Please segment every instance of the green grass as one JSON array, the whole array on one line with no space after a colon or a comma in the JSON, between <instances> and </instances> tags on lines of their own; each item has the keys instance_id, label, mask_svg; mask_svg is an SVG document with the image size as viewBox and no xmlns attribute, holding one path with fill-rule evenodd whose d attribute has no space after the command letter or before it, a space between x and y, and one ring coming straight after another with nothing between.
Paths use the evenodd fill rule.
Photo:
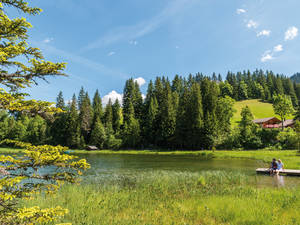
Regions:
<instances>
[{"instance_id":1,"label":"green grass","mask_svg":"<svg viewBox=\"0 0 300 225\"><path fill-rule=\"evenodd\" d=\"M238 101L236 102L234 107L236 110L236 111L232 119L232 124L235 125L241 118L240 114L242 109L243 108L247 106L249 107L254 117L254 119L271 117L276 116L273 109L272 104L264 102L260 101L262 100L255 99L251 99L253 100Z\"/></svg>"},{"instance_id":2,"label":"green grass","mask_svg":"<svg viewBox=\"0 0 300 225\"><path fill-rule=\"evenodd\" d=\"M160 224L164 225L175 224L216 224L245 225L300 224L299 204L300 198L300 188L285 189L271 188L257 188L252 185L253 180L248 176L238 173L216 172L177 172L173 171L161 172L148 172L140 172L135 175L114 175L106 177L94 184L72 185L65 185L56 195L47 197L39 195L35 200L24 203L28 206L38 205L42 207L53 207L59 205L69 209L69 214L58 222L71 222L75 225L83 224L87 225L134 224Z\"/></svg>"},{"instance_id":3,"label":"green grass","mask_svg":"<svg viewBox=\"0 0 300 225\"><path fill-rule=\"evenodd\" d=\"M0 154L11 154L18 153L22 153L23 150L22 149L10 148L0 148Z\"/></svg>"}]
</instances>

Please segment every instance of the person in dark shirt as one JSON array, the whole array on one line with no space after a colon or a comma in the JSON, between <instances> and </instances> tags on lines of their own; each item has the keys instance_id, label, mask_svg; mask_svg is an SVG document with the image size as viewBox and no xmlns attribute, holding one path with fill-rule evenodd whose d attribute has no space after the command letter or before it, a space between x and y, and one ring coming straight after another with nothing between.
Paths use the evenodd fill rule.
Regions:
<instances>
[{"instance_id":1,"label":"person in dark shirt","mask_svg":"<svg viewBox=\"0 0 300 225\"><path fill-rule=\"evenodd\" d=\"M278 166L277 162L275 158L274 157L271 163L270 168L269 167L270 174L272 174L276 173L276 171L278 167Z\"/></svg>"}]
</instances>

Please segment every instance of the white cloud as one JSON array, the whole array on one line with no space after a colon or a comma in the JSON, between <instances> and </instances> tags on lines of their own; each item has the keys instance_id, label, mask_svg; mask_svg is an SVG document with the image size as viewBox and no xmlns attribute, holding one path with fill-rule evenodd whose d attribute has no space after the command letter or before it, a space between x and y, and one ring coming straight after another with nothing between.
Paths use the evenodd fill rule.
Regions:
<instances>
[{"instance_id":1,"label":"white cloud","mask_svg":"<svg viewBox=\"0 0 300 225\"><path fill-rule=\"evenodd\" d=\"M179 46L175 46L176 49L179 49Z\"/></svg>"},{"instance_id":2,"label":"white cloud","mask_svg":"<svg viewBox=\"0 0 300 225\"><path fill-rule=\"evenodd\" d=\"M142 94L143 101L144 100L146 99L146 95Z\"/></svg>"},{"instance_id":3,"label":"white cloud","mask_svg":"<svg viewBox=\"0 0 300 225\"><path fill-rule=\"evenodd\" d=\"M138 43L139 42L135 40L131 40L129 43L132 45L137 45Z\"/></svg>"},{"instance_id":4,"label":"white cloud","mask_svg":"<svg viewBox=\"0 0 300 225\"><path fill-rule=\"evenodd\" d=\"M146 82L144 78L140 77L139 77L135 79L134 78L134 82L137 82L140 87L144 85Z\"/></svg>"},{"instance_id":5,"label":"white cloud","mask_svg":"<svg viewBox=\"0 0 300 225\"><path fill-rule=\"evenodd\" d=\"M270 51L266 51L262 56L261 58L261 62L265 62L273 59L273 55Z\"/></svg>"},{"instance_id":6,"label":"white cloud","mask_svg":"<svg viewBox=\"0 0 300 225\"><path fill-rule=\"evenodd\" d=\"M283 47L280 43L279 45L275 46L273 50L275 52L279 52L283 51Z\"/></svg>"},{"instance_id":7,"label":"white cloud","mask_svg":"<svg viewBox=\"0 0 300 225\"><path fill-rule=\"evenodd\" d=\"M237 14L241 14L246 13L246 10L244 9L237 9L236 12Z\"/></svg>"},{"instance_id":8,"label":"white cloud","mask_svg":"<svg viewBox=\"0 0 300 225\"><path fill-rule=\"evenodd\" d=\"M263 30L257 33L257 37L262 36L269 36L271 32L270 30Z\"/></svg>"},{"instance_id":9,"label":"white cloud","mask_svg":"<svg viewBox=\"0 0 300 225\"><path fill-rule=\"evenodd\" d=\"M258 27L258 23L252 20L249 20L247 24L247 27L250 28L257 28Z\"/></svg>"},{"instance_id":10,"label":"white cloud","mask_svg":"<svg viewBox=\"0 0 300 225\"><path fill-rule=\"evenodd\" d=\"M49 37L45 39L44 38L43 43L45 43L46 44L51 42L55 39L53 38L49 38Z\"/></svg>"},{"instance_id":11,"label":"white cloud","mask_svg":"<svg viewBox=\"0 0 300 225\"><path fill-rule=\"evenodd\" d=\"M118 98L120 104L122 104L122 102L123 94L120 94L118 93L114 90L112 91L108 94L106 95L102 98L102 102L104 106L107 105L107 104L109 101L110 98L113 104Z\"/></svg>"},{"instance_id":12,"label":"white cloud","mask_svg":"<svg viewBox=\"0 0 300 225\"><path fill-rule=\"evenodd\" d=\"M288 40L292 40L296 37L298 36L298 28L297 28L294 26L293 26L289 28L288 29L285 33L285 38L286 42Z\"/></svg>"},{"instance_id":13,"label":"white cloud","mask_svg":"<svg viewBox=\"0 0 300 225\"><path fill-rule=\"evenodd\" d=\"M111 52L110 53L109 51L108 56L113 56L111 55L117 54L113 51Z\"/></svg>"}]
</instances>

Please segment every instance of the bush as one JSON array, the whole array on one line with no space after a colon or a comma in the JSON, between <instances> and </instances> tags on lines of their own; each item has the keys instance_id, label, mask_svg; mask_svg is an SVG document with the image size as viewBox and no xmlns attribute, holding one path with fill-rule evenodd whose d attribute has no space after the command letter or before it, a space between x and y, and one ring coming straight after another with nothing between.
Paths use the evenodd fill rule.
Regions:
<instances>
[{"instance_id":1,"label":"bush","mask_svg":"<svg viewBox=\"0 0 300 225\"><path fill-rule=\"evenodd\" d=\"M283 150L284 149L296 149L297 147L297 135L295 131L291 128L287 128L279 133L277 138L278 138L279 143Z\"/></svg>"}]
</instances>

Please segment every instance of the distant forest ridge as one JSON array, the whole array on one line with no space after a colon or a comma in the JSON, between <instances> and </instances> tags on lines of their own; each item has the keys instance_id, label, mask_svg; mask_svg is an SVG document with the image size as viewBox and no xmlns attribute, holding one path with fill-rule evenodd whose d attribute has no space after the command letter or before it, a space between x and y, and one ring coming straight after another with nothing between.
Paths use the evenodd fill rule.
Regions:
<instances>
[{"instance_id":1,"label":"distant forest ridge","mask_svg":"<svg viewBox=\"0 0 300 225\"><path fill-rule=\"evenodd\" d=\"M66 106L62 91L58 94L56 107L62 108L65 112L45 117L3 112L0 115L0 139L6 138L29 142L35 144L47 144L67 146L74 149L79 148L84 148L88 145L96 145L99 149L143 148L200 149L225 148L262 148L267 146L271 143L276 143L277 131L261 131L250 123L254 117L249 110L244 112L245 126L234 131L231 125L235 110L234 105L235 101L251 99L258 99L271 103L274 95L289 95L294 109L298 108L298 102L300 98L300 85L285 76L268 71L257 70L253 72L247 71L234 73L228 72L224 81L220 75L206 76L200 73L184 77L176 75L172 81L165 77L158 77L149 82L145 100L143 97L138 84L132 78L126 81L124 88L122 103L118 101L114 102L110 101L104 107L98 89L91 100L89 93L82 87L77 97L73 95L72 101ZM266 137L274 137L274 141L264 141Z\"/></svg>"},{"instance_id":2,"label":"distant forest ridge","mask_svg":"<svg viewBox=\"0 0 300 225\"><path fill-rule=\"evenodd\" d=\"M300 83L300 73L298 73L300 72L296 73L292 76L290 78L293 82Z\"/></svg>"}]
</instances>

